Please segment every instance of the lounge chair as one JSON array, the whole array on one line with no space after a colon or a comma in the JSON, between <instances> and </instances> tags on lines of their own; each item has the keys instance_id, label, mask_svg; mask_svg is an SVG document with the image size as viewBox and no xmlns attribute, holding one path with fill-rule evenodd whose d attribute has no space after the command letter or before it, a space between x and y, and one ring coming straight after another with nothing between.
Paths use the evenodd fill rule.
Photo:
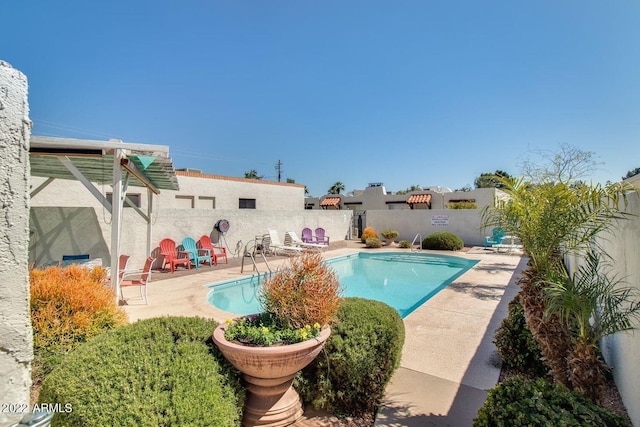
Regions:
<instances>
[{"instance_id":1,"label":"lounge chair","mask_svg":"<svg viewBox=\"0 0 640 427\"><path fill-rule=\"evenodd\" d=\"M315 243L327 245L329 245L329 237L325 235L325 231L323 227L319 227L315 229Z\"/></svg>"},{"instance_id":2,"label":"lounge chair","mask_svg":"<svg viewBox=\"0 0 640 427\"><path fill-rule=\"evenodd\" d=\"M313 231L309 228L304 228L302 231L302 241L306 243L317 243L313 235Z\"/></svg>"},{"instance_id":3,"label":"lounge chair","mask_svg":"<svg viewBox=\"0 0 640 427\"><path fill-rule=\"evenodd\" d=\"M285 254L294 253L298 254L303 251L301 247L295 246L288 246L281 242L278 231L273 229L268 231L268 240L267 245L270 251L272 251L274 254L278 254L278 252L284 252Z\"/></svg>"},{"instance_id":4,"label":"lounge chair","mask_svg":"<svg viewBox=\"0 0 640 427\"><path fill-rule=\"evenodd\" d=\"M284 242L285 246L297 246L303 248L314 249L314 248L318 250L327 246L323 245L314 243L307 243L300 239L294 231L290 231L285 234L285 238Z\"/></svg>"},{"instance_id":5,"label":"lounge chair","mask_svg":"<svg viewBox=\"0 0 640 427\"><path fill-rule=\"evenodd\" d=\"M148 304L147 293L147 285L151 280L151 267L155 259L152 257L148 257L142 270L123 270L123 274L120 280L120 287L121 299L124 300L123 291L123 287L132 287L137 286L140 290L140 294L141 298L144 298L145 304Z\"/></svg>"},{"instance_id":6,"label":"lounge chair","mask_svg":"<svg viewBox=\"0 0 640 427\"><path fill-rule=\"evenodd\" d=\"M163 270L168 263L170 266L170 270L173 274L176 265L185 265L189 270L191 266L189 252L183 251L178 251L176 247L176 243L172 239L166 238L161 241L159 245L162 254L164 258L162 269L163 267Z\"/></svg>"},{"instance_id":7,"label":"lounge chair","mask_svg":"<svg viewBox=\"0 0 640 427\"><path fill-rule=\"evenodd\" d=\"M214 246L209 235L204 235L200 237L197 243L197 247L207 249L209 250L215 266L218 264L218 258L224 258L226 264L227 262L228 264L227 251L225 247Z\"/></svg>"},{"instance_id":8,"label":"lounge chair","mask_svg":"<svg viewBox=\"0 0 640 427\"><path fill-rule=\"evenodd\" d=\"M211 268L213 264L212 258L210 250L206 248L198 248L194 239L190 237L185 237L182 242L182 244L184 251L189 252L189 256L190 260L194 262L196 269L199 269L199 265L202 263L208 262Z\"/></svg>"}]
</instances>

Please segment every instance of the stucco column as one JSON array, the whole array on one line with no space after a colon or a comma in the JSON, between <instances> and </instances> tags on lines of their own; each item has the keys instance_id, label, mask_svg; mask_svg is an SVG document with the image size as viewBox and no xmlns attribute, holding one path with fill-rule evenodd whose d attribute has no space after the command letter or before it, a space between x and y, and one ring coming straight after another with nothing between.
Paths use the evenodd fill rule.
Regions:
<instances>
[{"instance_id":1,"label":"stucco column","mask_svg":"<svg viewBox=\"0 0 640 427\"><path fill-rule=\"evenodd\" d=\"M26 76L6 62L0 61L0 200L3 210L0 221L0 403L3 409L0 413L0 425L7 425L20 420L23 414L11 411L29 409L30 389L30 365L33 355L32 331L30 323L28 253L29 217L29 144L31 123L28 117L27 82Z\"/></svg>"}]
</instances>

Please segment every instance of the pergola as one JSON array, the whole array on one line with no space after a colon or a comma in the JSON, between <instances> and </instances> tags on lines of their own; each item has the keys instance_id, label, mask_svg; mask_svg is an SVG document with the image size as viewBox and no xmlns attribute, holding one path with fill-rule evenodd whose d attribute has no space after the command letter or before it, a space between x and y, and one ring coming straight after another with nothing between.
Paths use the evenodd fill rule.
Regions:
<instances>
[{"instance_id":1,"label":"pergola","mask_svg":"<svg viewBox=\"0 0 640 427\"><path fill-rule=\"evenodd\" d=\"M41 185L31 191L31 198L56 179L78 180L86 187L111 215L111 262L110 269L112 278L118 278L122 211L125 201L147 222L147 255L151 252L153 196L159 194L161 190L179 190L179 185L167 146L127 143L117 140L101 141L31 136L29 152L31 175L47 178ZM127 196L128 186L146 187L148 197L147 212L142 212ZM112 203L95 185L112 185ZM118 280L112 280L115 284L116 302L120 293Z\"/></svg>"}]
</instances>

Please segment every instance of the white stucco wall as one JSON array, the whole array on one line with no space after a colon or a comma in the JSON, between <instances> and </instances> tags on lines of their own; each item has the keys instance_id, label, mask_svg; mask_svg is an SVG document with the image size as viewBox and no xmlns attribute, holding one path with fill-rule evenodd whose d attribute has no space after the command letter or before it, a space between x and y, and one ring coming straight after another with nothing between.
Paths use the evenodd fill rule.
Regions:
<instances>
[{"instance_id":1,"label":"white stucco wall","mask_svg":"<svg viewBox=\"0 0 640 427\"><path fill-rule=\"evenodd\" d=\"M234 251L238 241L245 243L275 227L283 240L285 231L295 230L300 236L302 228L323 227L334 241L343 240L348 236L352 212L304 211L304 185L201 174L190 172L177 172L180 191L164 190L153 200L153 235L151 241L152 253L162 238L168 237L179 243L186 235L197 239L204 234L210 235L215 242L219 237L213 226L219 219L227 219L232 227L225 237L229 250ZM104 267L110 265L111 218L108 212L79 181L55 180L32 198L31 207L29 260L36 265L58 260L66 253L89 253L92 258L102 258ZM125 208L123 212L121 252L131 255L130 265L142 265L147 256L146 249L146 223L133 209ZM147 212L146 188L129 187L128 194L139 192L142 211ZM239 209L239 198L256 199L256 209ZM46 178L32 177L32 188L37 188ZM96 188L104 194L111 192L110 186L97 184Z\"/></svg>"},{"instance_id":2,"label":"white stucco wall","mask_svg":"<svg viewBox=\"0 0 640 427\"><path fill-rule=\"evenodd\" d=\"M630 214L625 220L619 221L614 229L600 236L598 242L608 256L602 257L602 265L612 278L624 279L623 286L629 286L636 289L636 296L640 294L640 192L628 192L624 210ZM633 331L618 333L612 336L607 337L600 343L606 363L611 366L616 384L634 426L640 426L640 365L640 324L636 323ZM573 273L582 261L579 257L573 255L565 258L568 270ZM637 187L640 182L634 183Z\"/></svg>"},{"instance_id":3,"label":"white stucco wall","mask_svg":"<svg viewBox=\"0 0 640 427\"><path fill-rule=\"evenodd\" d=\"M215 209L226 210L238 209L240 198L256 199L256 210L299 210L304 208L304 185L261 180L257 180L192 173L186 173L177 171L180 188L178 194L182 196L193 196L196 208L211 206L209 200L201 198L215 197ZM172 207L179 207L174 203L176 192L165 191L160 194L159 199L163 206Z\"/></svg>"},{"instance_id":4,"label":"white stucco wall","mask_svg":"<svg viewBox=\"0 0 640 427\"><path fill-rule=\"evenodd\" d=\"M186 204L185 199L193 198L193 209L214 210L238 210L240 198L256 199L256 210L265 210L298 211L304 209L304 186L299 184L280 183L278 182L182 172L177 171L177 175L180 191L163 190L154 199L153 210L164 209L192 209L191 204ZM84 206L102 209L102 205L93 196L78 180L55 180L32 198L32 206L56 206L73 207ZM140 194L141 209L146 212L147 206L147 192L145 188L129 186L127 194ZM93 184L102 194L112 193L111 185ZM32 177L32 188L36 188L47 179L39 177Z\"/></svg>"},{"instance_id":5,"label":"white stucco wall","mask_svg":"<svg viewBox=\"0 0 640 427\"><path fill-rule=\"evenodd\" d=\"M613 367L614 378L634 426L640 426L640 324L635 325L638 330L621 333L608 337L603 341L602 346L606 362ZM617 274L617 277L626 278L626 285L634 287L640 296L640 193L635 192L628 195L626 211L634 215L625 220L620 222L618 228L608 237L601 238L601 243L613 261L613 269L612 274Z\"/></svg>"},{"instance_id":6,"label":"white stucco wall","mask_svg":"<svg viewBox=\"0 0 640 427\"><path fill-rule=\"evenodd\" d=\"M29 199L28 195L29 181L28 147L30 134L29 110L27 96L27 79L22 73L0 60L0 153L2 160L0 164L0 199L4 208L0 223L0 313L0 402L3 409L0 413L0 425L7 425L20 419L23 415L10 411L5 413L6 404L29 405L31 380L30 379L30 364L33 353L29 303L28 242L29 218Z\"/></svg>"},{"instance_id":7,"label":"white stucco wall","mask_svg":"<svg viewBox=\"0 0 640 427\"><path fill-rule=\"evenodd\" d=\"M460 237L466 246L483 245L485 233L481 228L481 215L479 209L427 209L423 210L367 210L366 215L366 226L370 226L379 234L383 229L396 229L400 234L396 241L405 240L413 241L416 235L420 234L422 239L435 232L444 231L452 233Z\"/></svg>"}]
</instances>

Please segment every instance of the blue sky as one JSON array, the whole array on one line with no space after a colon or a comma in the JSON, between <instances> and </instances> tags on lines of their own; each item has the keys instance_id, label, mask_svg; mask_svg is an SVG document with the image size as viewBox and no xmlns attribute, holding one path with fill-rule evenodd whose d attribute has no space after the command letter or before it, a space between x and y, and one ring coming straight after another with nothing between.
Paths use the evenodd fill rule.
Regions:
<instances>
[{"instance_id":1,"label":"blue sky","mask_svg":"<svg viewBox=\"0 0 640 427\"><path fill-rule=\"evenodd\" d=\"M640 166L640 4L637 0L595 1L547 1L541 0L469 1L285 0L265 1L161 0L111 1L23 0L4 3L0 20L0 58L27 75L33 134L168 145L176 168L197 168L207 173L241 177L252 168L267 179L277 180L275 164L282 161L282 177L307 185L311 195L321 196L338 180L349 190L362 189L370 182L383 182L388 191L402 190L413 185L458 188L471 184L482 173L500 169L519 176L522 160L535 157L536 150L555 150L563 143L596 153L600 166L589 178L601 182L618 180L629 170Z\"/></svg>"}]
</instances>

